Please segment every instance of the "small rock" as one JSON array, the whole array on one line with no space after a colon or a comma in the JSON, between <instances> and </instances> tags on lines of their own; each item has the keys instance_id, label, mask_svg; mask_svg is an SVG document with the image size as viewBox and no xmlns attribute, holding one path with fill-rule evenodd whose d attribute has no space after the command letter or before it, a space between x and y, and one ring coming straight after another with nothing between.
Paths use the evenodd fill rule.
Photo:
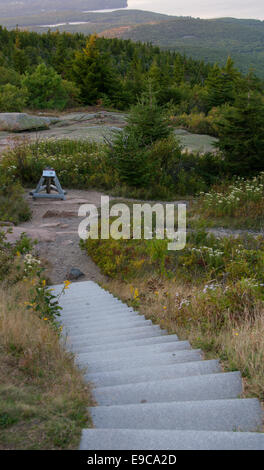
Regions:
<instances>
[{"instance_id":1,"label":"small rock","mask_svg":"<svg viewBox=\"0 0 264 470\"><path fill-rule=\"evenodd\" d=\"M44 224L40 225L40 228L55 228L61 225L59 224L61 223L52 223L48 224Z\"/></svg>"},{"instance_id":2,"label":"small rock","mask_svg":"<svg viewBox=\"0 0 264 470\"><path fill-rule=\"evenodd\" d=\"M41 217L45 218L58 217L63 218L78 217L78 213L73 211L61 211L49 210Z\"/></svg>"},{"instance_id":3,"label":"small rock","mask_svg":"<svg viewBox=\"0 0 264 470\"><path fill-rule=\"evenodd\" d=\"M6 222L0 221L0 226L13 227L14 227L14 223L10 222Z\"/></svg>"},{"instance_id":4,"label":"small rock","mask_svg":"<svg viewBox=\"0 0 264 470\"><path fill-rule=\"evenodd\" d=\"M74 243L73 242L72 240L66 240L63 242L62 243L63 246L68 246Z\"/></svg>"},{"instance_id":5,"label":"small rock","mask_svg":"<svg viewBox=\"0 0 264 470\"><path fill-rule=\"evenodd\" d=\"M80 278L81 277L85 276L84 273L77 268L71 268L70 273L69 271L68 279L71 280L76 280Z\"/></svg>"}]
</instances>

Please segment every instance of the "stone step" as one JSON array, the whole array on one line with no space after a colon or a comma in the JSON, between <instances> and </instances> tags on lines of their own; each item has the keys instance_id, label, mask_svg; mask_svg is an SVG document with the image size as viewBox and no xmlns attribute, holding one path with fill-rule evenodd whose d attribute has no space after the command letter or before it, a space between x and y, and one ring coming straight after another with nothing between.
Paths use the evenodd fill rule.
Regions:
<instances>
[{"instance_id":1,"label":"stone step","mask_svg":"<svg viewBox=\"0 0 264 470\"><path fill-rule=\"evenodd\" d=\"M165 352L158 354L149 353L144 355L144 358L140 355L135 357L120 358L111 360L111 357L107 360L89 360L85 357L77 356L76 363L83 367L87 366L90 372L96 372L125 369L134 367L134 368L147 366L149 367L157 365L165 365L184 362L191 362L196 360L198 361L202 359L202 354L200 350L182 350L184 351L169 352Z\"/></svg>"},{"instance_id":2,"label":"stone step","mask_svg":"<svg viewBox=\"0 0 264 470\"><path fill-rule=\"evenodd\" d=\"M151 326L152 324L151 320L147 320L143 317L138 317L131 319L124 318L116 319L109 319L105 321L99 321L81 322L80 324L76 323L74 325L68 324L63 327L66 328L73 334L77 331L92 330L100 331L102 329L114 329L122 327L127 327L127 328L131 327L140 326Z\"/></svg>"},{"instance_id":3,"label":"stone step","mask_svg":"<svg viewBox=\"0 0 264 470\"><path fill-rule=\"evenodd\" d=\"M125 348L120 351L119 349L116 350L114 349L110 351L106 350L103 350L91 352L82 352L78 354L78 358L83 362L86 361L88 364L90 360L116 360L127 358L132 358L141 357L147 354L154 354L152 355L160 354L165 352L169 352L173 353L182 350L191 350L190 342L186 341L175 341L175 342L159 344L151 344L140 346L134 346Z\"/></svg>"},{"instance_id":4,"label":"stone step","mask_svg":"<svg viewBox=\"0 0 264 470\"><path fill-rule=\"evenodd\" d=\"M61 311L62 315L65 320L71 319L74 313L74 316L79 315L83 316L87 315L91 315L96 316L100 314L100 317L105 314L109 315L115 313L128 313L139 314L135 310L127 306L121 305L109 305L105 306L85 305L80 302L76 304L71 308L64 308L62 312Z\"/></svg>"},{"instance_id":5,"label":"stone step","mask_svg":"<svg viewBox=\"0 0 264 470\"><path fill-rule=\"evenodd\" d=\"M223 400L213 400L181 402L158 403L134 405L106 406L101 406L89 408L93 423L95 428L122 429L146 429L182 430L225 431L260 431L262 424L262 413L260 404L257 399L225 399Z\"/></svg>"},{"instance_id":6,"label":"stone step","mask_svg":"<svg viewBox=\"0 0 264 470\"><path fill-rule=\"evenodd\" d=\"M231 373L213 374L183 378L159 380L160 381L147 381L140 383L123 385L108 387L98 387L93 390L96 403L100 406L121 405L130 404L172 402L181 401L212 400L230 398L238 398L242 391L242 382L240 372L229 372Z\"/></svg>"},{"instance_id":7,"label":"stone step","mask_svg":"<svg viewBox=\"0 0 264 470\"><path fill-rule=\"evenodd\" d=\"M88 341L86 345L80 345L76 344L72 347L73 351L77 353L87 352L105 351L120 350L120 354L122 354L122 350L135 346L142 346L152 344L159 344L170 343L178 341L177 335L170 335L166 336L164 335L162 336L150 337L139 339L134 339L128 340L121 342L117 340L116 342L112 343L108 343L96 344L90 345Z\"/></svg>"},{"instance_id":8,"label":"stone step","mask_svg":"<svg viewBox=\"0 0 264 470\"><path fill-rule=\"evenodd\" d=\"M264 434L243 432L244 433L230 432L202 431L165 430L117 429L85 429L82 433L82 437L80 446L80 450L116 451L125 450L154 450L152 451L167 450L175 451L182 450L264 450Z\"/></svg>"},{"instance_id":9,"label":"stone step","mask_svg":"<svg viewBox=\"0 0 264 470\"><path fill-rule=\"evenodd\" d=\"M87 308L97 308L97 307L102 310L109 307L114 308L118 308L122 307L127 308L133 308L126 304L116 299L109 297L104 298L99 301L94 300L89 297L91 296L87 296L83 297L77 296L76 299L66 299L64 302L60 301L60 305L65 309L65 312L70 311L76 308L76 307Z\"/></svg>"},{"instance_id":10,"label":"stone step","mask_svg":"<svg viewBox=\"0 0 264 470\"><path fill-rule=\"evenodd\" d=\"M127 311L124 309L117 311L118 310L111 311L107 311L103 314L98 313L94 308L94 311L89 313L89 312L82 313L78 312L73 313L66 317L62 316L63 323L69 325L87 321L92 321L92 320L100 322L110 319L114 319L125 318L130 319L141 318L145 318L144 316L137 313L133 311Z\"/></svg>"},{"instance_id":11,"label":"stone step","mask_svg":"<svg viewBox=\"0 0 264 470\"><path fill-rule=\"evenodd\" d=\"M85 375L85 379L99 387L104 387L129 384L134 383L134 384L146 381L156 381L164 379L173 379L191 376L199 376L205 374L213 374L221 372L221 367L218 360L209 360L207 361L200 361L180 363L169 365L154 366L137 368L130 368L126 370L106 372L94 373L89 372Z\"/></svg>"},{"instance_id":12,"label":"stone step","mask_svg":"<svg viewBox=\"0 0 264 470\"><path fill-rule=\"evenodd\" d=\"M159 326L154 325L154 326L141 329L133 329L133 332L128 331L125 335L123 330L120 332L114 334L112 333L98 336L98 334L88 335L79 335L72 338L68 338L68 344L72 344L72 346L82 346L91 345L102 345L121 344L125 343L130 340L135 340L149 338L160 338L167 337L167 333L166 330L160 330Z\"/></svg>"},{"instance_id":13,"label":"stone step","mask_svg":"<svg viewBox=\"0 0 264 470\"><path fill-rule=\"evenodd\" d=\"M159 326L153 325L148 325L142 324L144 325L132 325L128 327L127 325L121 326L117 328L117 327L113 329L109 328L104 329L102 325L102 330L94 329L81 329L81 331L71 332L69 336L73 339L77 337L84 336L94 335L98 337L101 336L109 336L116 335L121 334L119 335L124 335L128 333L138 333L144 331L144 332L149 329L151 331L156 331L165 332L162 334L166 334L166 330L161 330Z\"/></svg>"}]
</instances>

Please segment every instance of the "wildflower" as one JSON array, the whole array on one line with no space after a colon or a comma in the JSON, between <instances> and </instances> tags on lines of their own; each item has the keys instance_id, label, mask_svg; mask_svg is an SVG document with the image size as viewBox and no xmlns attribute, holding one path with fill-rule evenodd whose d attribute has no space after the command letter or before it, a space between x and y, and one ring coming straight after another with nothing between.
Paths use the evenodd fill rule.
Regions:
<instances>
[{"instance_id":1,"label":"wildflower","mask_svg":"<svg viewBox=\"0 0 264 470\"><path fill-rule=\"evenodd\" d=\"M43 320L46 321L48 321L48 318L45 317Z\"/></svg>"},{"instance_id":2,"label":"wildflower","mask_svg":"<svg viewBox=\"0 0 264 470\"><path fill-rule=\"evenodd\" d=\"M64 289L68 289L71 283L69 280L65 280L67 281L64 281Z\"/></svg>"},{"instance_id":3,"label":"wildflower","mask_svg":"<svg viewBox=\"0 0 264 470\"><path fill-rule=\"evenodd\" d=\"M46 280L43 280L42 283L43 287L47 286L46 285Z\"/></svg>"},{"instance_id":4,"label":"wildflower","mask_svg":"<svg viewBox=\"0 0 264 470\"><path fill-rule=\"evenodd\" d=\"M162 308L165 310L168 308L165 306Z\"/></svg>"},{"instance_id":5,"label":"wildflower","mask_svg":"<svg viewBox=\"0 0 264 470\"><path fill-rule=\"evenodd\" d=\"M17 258L18 257L22 256L21 255L21 254L18 250L16 253Z\"/></svg>"},{"instance_id":6,"label":"wildflower","mask_svg":"<svg viewBox=\"0 0 264 470\"><path fill-rule=\"evenodd\" d=\"M139 296L139 292L137 288L136 288L134 293L134 297L136 300Z\"/></svg>"}]
</instances>

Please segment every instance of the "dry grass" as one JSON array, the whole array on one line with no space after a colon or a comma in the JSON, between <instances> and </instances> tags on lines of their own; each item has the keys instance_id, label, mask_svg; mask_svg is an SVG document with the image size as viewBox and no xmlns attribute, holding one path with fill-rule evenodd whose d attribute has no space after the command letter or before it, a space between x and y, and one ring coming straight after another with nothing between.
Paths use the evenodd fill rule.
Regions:
<instances>
[{"instance_id":1,"label":"dry grass","mask_svg":"<svg viewBox=\"0 0 264 470\"><path fill-rule=\"evenodd\" d=\"M33 313L27 310L23 303L28 300L26 283L24 282L6 290L0 289L0 439L0 449L73 449L78 447L81 429L91 425L86 409L92 402L89 388L85 385L82 373L75 367L72 355L67 352L59 340L58 336L48 323L40 319Z\"/></svg>"},{"instance_id":2,"label":"dry grass","mask_svg":"<svg viewBox=\"0 0 264 470\"><path fill-rule=\"evenodd\" d=\"M134 280L133 285L117 280L109 281L105 287L115 295L131 305L155 323L168 330L171 334L175 333L183 340L188 339L194 348L200 348L204 351L206 359L220 358L224 371L240 370L244 379L244 393L246 397L257 397L264 402L264 314L262 302L255 305L254 312L249 314L246 302L244 308L234 317L227 311L220 313L226 317L226 326L216 329L213 306L201 303L197 295L201 288L175 280L162 280L158 278L145 280ZM182 301L190 303L191 309L181 305Z\"/></svg>"}]
</instances>

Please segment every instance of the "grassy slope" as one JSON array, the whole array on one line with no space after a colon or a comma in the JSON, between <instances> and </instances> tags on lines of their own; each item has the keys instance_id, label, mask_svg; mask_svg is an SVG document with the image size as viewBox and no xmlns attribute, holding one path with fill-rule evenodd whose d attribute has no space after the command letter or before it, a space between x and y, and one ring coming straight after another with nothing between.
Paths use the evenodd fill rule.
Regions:
<instances>
[{"instance_id":1,"label":"grassy slope","mask_svg":"<svg viewBox=\"0 0 264 470\"><path fill-rule=\"evenodd\" d=\"M189 340L194 348L202 348L206 359L220 359L224 371L241 370L244 382L244 397L258 397L263 403L264 399L263 381L264 377L264 345L263 341L264 329L264 323L263 310L256 306L256 321L252 322L251 316L247 316L247 309L244 310L245 320L239 324L234 325L231 320L228 326L217 333L211 328L205 326L202 322L194 321L188 325L179 322L177 313L181 299L187 301L196 296L200 288L176 279L171 281L149 276L144 279L134 278L129 283L119 280L109 281L104 287L116 296L134 307L149 319L165 328L171 334L177 334L181 340ZM202 313L204 317L213 313L200 310L197 320ZM135 289L138 289L139 295L136 300L134 296Z\"/></svg>"},{"instance_id":2,"label":"grassy slope","mask_svg":"<svg viewBox=\"0 0 264 470\"><path fill-rule=\"evenodd\" d=\"M0 449L73 449L78 448L82 427L91 425L86 409L91 403L90 392L83 380L82 374L74 365L73 357L61 345L58 337L48 324L26 309L24 303L28 298L28 286L24 283L8 288L0 287L0 308L1 312L0 335Z\"/></svg>"},{"instance_id":3,"label":"grassy slope","mask_svg":"<svg viewBox=\"0 0 264 470\"><path fill-rule=\"evenodd\" d=\"M16 282L19 271L12 265L12 271L8 270L9 263L8 250L3 249L1 244L0 253L2 272L0 282L0 449L59 449L77 449L79 444L81 430L91 424L86 408L92 404L91 392L84 381L82 371L76 368L73 356L68 353L50 323L42 319L34 312L28 310L26 306L32 297L33 281L25 276L22 281ZM0 220L17 222L30 217L30 211L21 195L19 188L10 186L10 192L7 198L0 194Z\"/></svg>"}]
</instances>

